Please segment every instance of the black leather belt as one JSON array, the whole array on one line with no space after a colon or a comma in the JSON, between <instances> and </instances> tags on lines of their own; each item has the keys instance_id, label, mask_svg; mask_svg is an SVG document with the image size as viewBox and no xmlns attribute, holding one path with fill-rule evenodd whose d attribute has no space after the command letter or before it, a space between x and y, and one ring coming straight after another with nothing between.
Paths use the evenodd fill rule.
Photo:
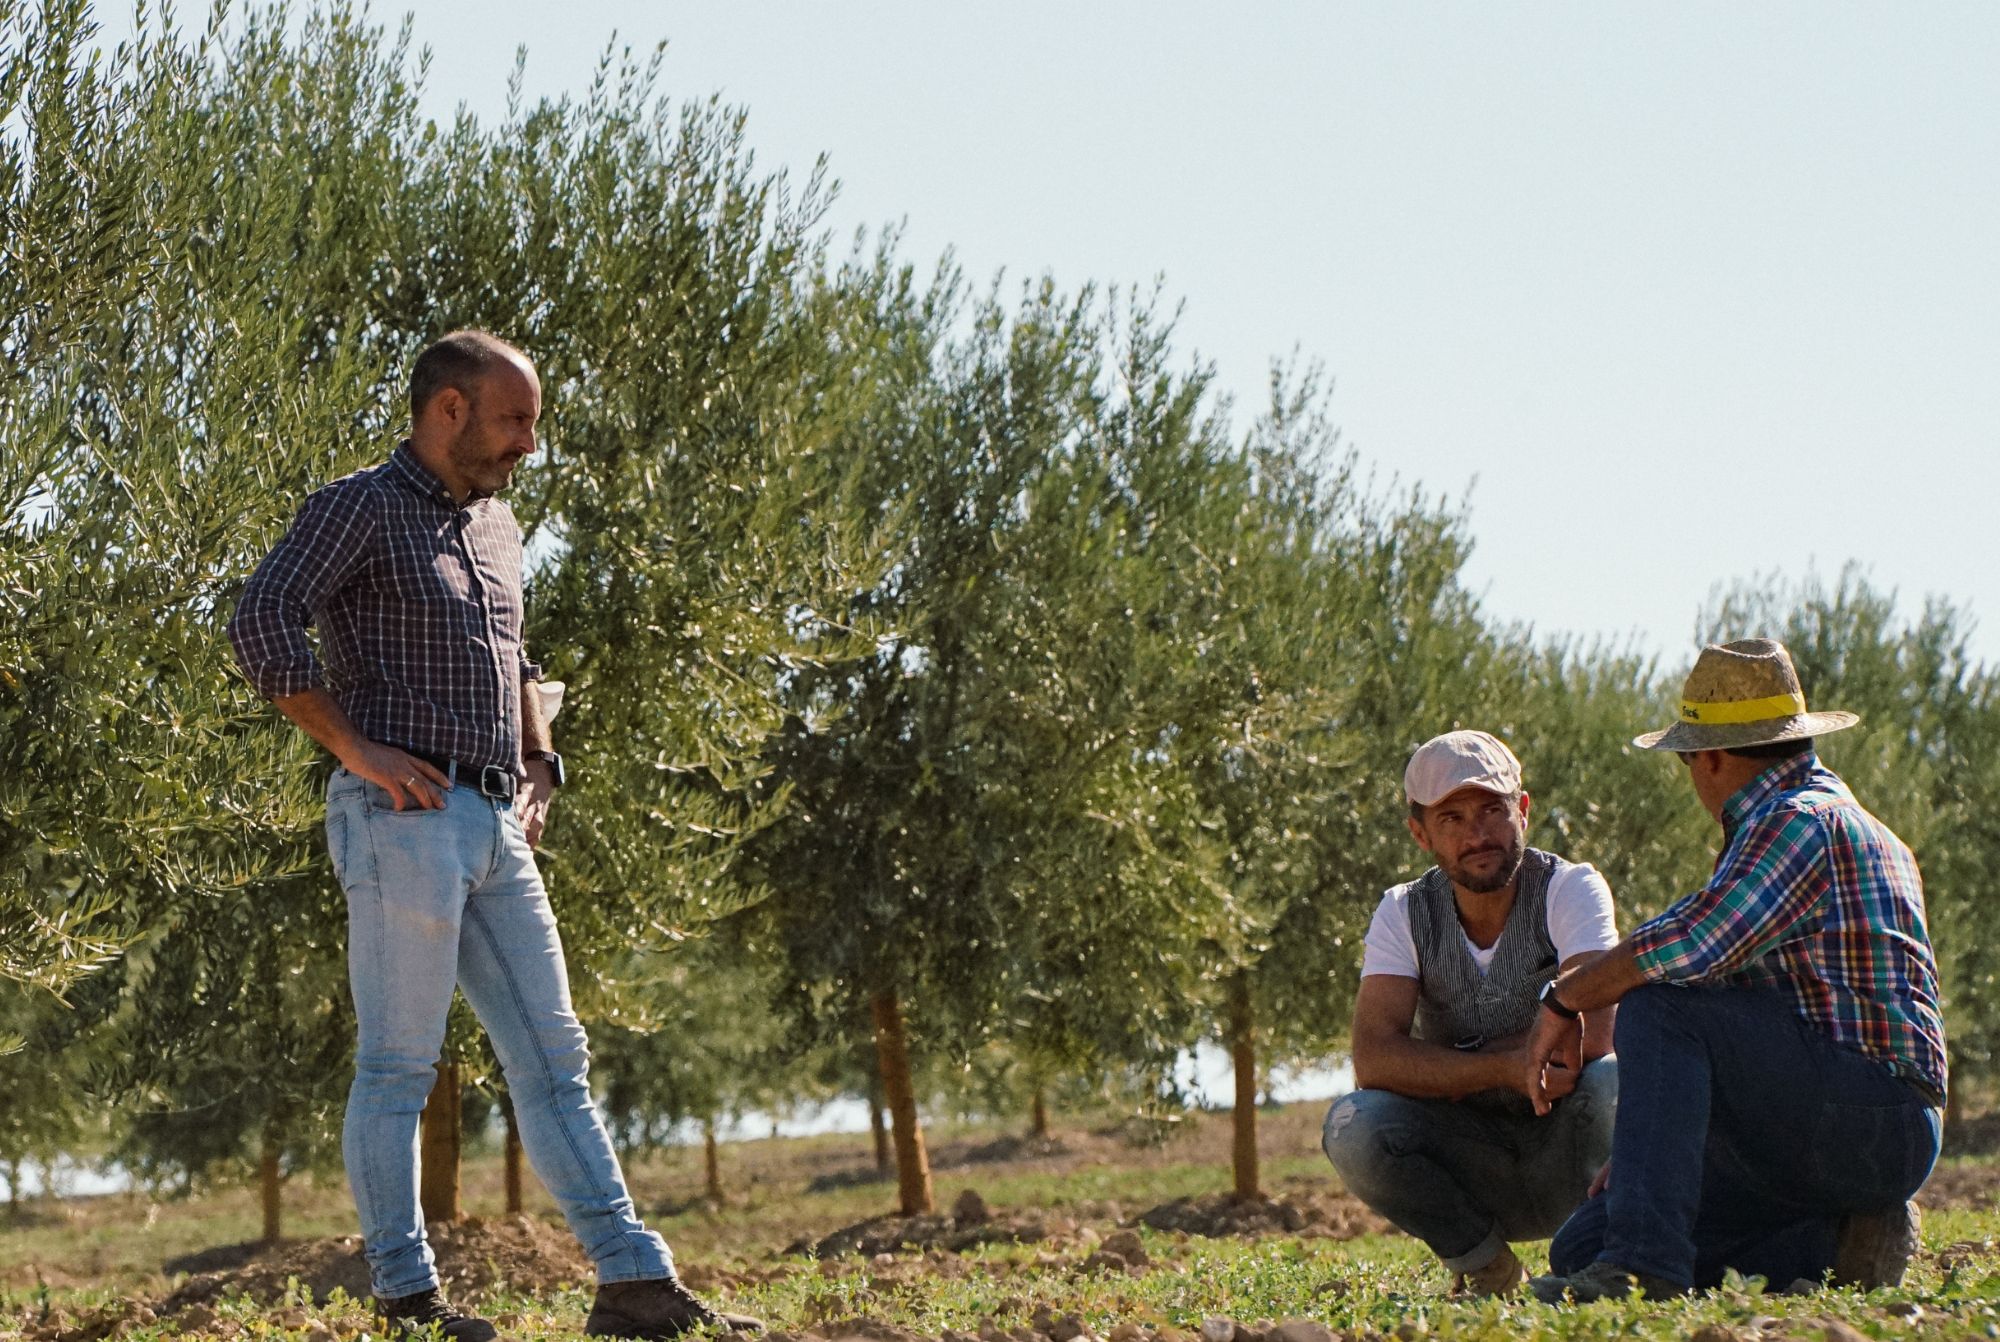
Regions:
<instances>
[{"instance_id":1,"label":"black leather belt","mask_svg":"<svg viewBox=\"0 0 2000 1342\"><path fill-rule=\"evenodd\" d=\"M470 784L475 783L481 794L491 799L511 801L515 794L517 779L512 772L499 766L484 766L476 771L452 759L406 748L405 753L432 765L454 782L462 780Z\"/></svg>"},{"instance_id":2,"label":"black leather belt","mask_svg":"<svg viewBox=\"0 0 2000 1342\"><path fill-rule=\"evenodd\" d=\"M1941 1109L1945 1107L1946 1097L1933 1085L1924 1079L1906 1074L1899 1076L1899 1080L1918 1095L1931 1108Z\"/></svg>"}]
</instances>

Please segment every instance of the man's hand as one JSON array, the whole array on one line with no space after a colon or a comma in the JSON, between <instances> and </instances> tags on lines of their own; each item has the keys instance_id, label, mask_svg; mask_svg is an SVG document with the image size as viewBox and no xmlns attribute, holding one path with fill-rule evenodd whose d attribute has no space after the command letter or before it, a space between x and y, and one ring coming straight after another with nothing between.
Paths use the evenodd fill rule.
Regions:
<instances>
[{"instance_id":1,"label":"man's hand","mask_svg":"<svg viewBox=\"0 0 2000 1342\"><path fill-rule=\"evenodd\" d=\"M530 759L524 763L525 783L516 791L515 803L519 820L530 848L537 847L545 824L548 809L555 789L553 768L546 760Z\"/></svg>"},{"instance_id":2,"label":"man's hand","mask_svg":"<svg viewBox=\"0 0 2000 1342\"><path fill-rule=\"evenodd\" d=\"M1567 1019L1544 1007L1538 1009L1536 1023L1531 1027L1524 1055L1526 1063L1522 1087L1539 1117L1550 1112L1553 1101L1574 1090L1582 1065L1581 1048L1582 1024L1580 1019Z\"/></svg>"},{"instance_id":3,"label":"man's hand","mask_svg":"<svg viewBox=\"0 0 2000 1342\"><path fill-rule=\"evenodd\" d=\"M1607 1159L1594 1178L1586 1194L1586 1200L1597 1197L1608 1190L1611 1180L1612 1162Z\"/></svg>"},{"instance_id":4,"label":"man's hand","mask_svg":"<svg viewBox=\"0 0 2000 1342\"><path fill-rule=\"evenodd\" d=\"M442 809L445 805L444 793L451 785L445 773L432 764L397 748L366 740L362 740L341 758L341 763L349 771L377 784L388 793L396 811L404 810L405 800L422 809Z\"/></svg>"},{"instance_id":5,"label":"man's hand","mask_svg":"<svg viewBox=\"0 0 2000 1342\"><path fill-rule=\"evenodd\" d=\"M1559 1062L1551 1062L1539 1071L1541 1097L1551 1102L1566 1097L1574 1091L1581 1076L1577 1069ZM1527 1097L1532 1101L1538 1097L1531 1090ZM1538 1109L1538 1114L1547 1111Z\"/></svg>"},{"instance_id":6,"label":"man's hand","mask_svg":"<svg viewBox=\"0 0 2000 1342\"><path fill-rule=\"evenodd\" d=\"M344 768L386 790L396 811L403 810L406 802L425 809L443 809L445 792L451 786L444 771L397 748L372 741L361 734L329 692L317 687L274 700L277 707L338 759Z\"/></svg>"}]
</instances>

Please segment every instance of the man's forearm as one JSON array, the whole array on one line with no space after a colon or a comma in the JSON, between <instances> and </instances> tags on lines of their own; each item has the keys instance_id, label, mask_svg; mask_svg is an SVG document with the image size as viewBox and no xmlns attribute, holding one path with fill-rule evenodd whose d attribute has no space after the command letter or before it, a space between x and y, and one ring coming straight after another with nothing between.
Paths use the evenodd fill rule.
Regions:
<instances>
[{"instance_id":1,"label":"man's forearm","mask_svg":"<svg viewBox=\"0 0 2000 1342\"><path fill-rule=\"evenodd\" d=\"M1365 1089L1384 1090L1414 1098L1458 1099L1485 1090L1517 1087L1521 1068L1518 1036L1491 1043L1478 1051L1462 1050L1392 1033L1357 1044L1354 1053L1356 1084Z\"/></svg>"},{"instance_id":2,"label":"man's forearm","mask_svg":"<svg viewBox=\"0 0 2000 1342\"><path fill-rule=\"evenodd\" d=\"M524 761L529 752L553 750L552 736L548 719L544 711L538 681L524 678L521 683L521 745Z\"/></svg>"},{"instance_id":3,"label":"man's forearm","mask_svg":"<svg viewBox=\"0 0 2000 1342\"><path fill-rule=\"evenodd\" d=\"M1628 938L1611 948L1584 959L1561 974L1555 982L1555 996L1562 1005L1579 1012L1595 1012L1613 1006L1629 991L1647 981L1637 963L1632 941Z\"/></svg>"},{"instance_id":4,"label":"man's forearm","mask_svg":"<svg viewBox=\"0 0 2000 1342\"><path fill-rule=\"evenodd\" d=\"M345 765L351 767L358 752L369 744L331 694L321 688L314 688L273 700L278 709Z\"/></svg>"}]
</instances>

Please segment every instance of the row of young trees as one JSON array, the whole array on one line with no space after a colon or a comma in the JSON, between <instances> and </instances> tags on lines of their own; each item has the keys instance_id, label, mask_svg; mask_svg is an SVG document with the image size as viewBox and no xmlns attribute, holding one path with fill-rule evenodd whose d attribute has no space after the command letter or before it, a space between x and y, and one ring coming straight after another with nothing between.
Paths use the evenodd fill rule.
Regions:
<instances>
[{"instance_id":1,"label":"row of young trees","mask_svg":"<svg viewBox=\"0 0 2000 1342\"><path fill-rule=\"evenodd\" d=\"M1455 724L1485 725L1516 744L1536 795L1536 840L1605 869L1632 921L1701 879L1714 839L1677 775L1627 742L1660 716L1677 674L1612 648L1550 644L1485 620L1462 583L1467 519L1435 497L1372 479L1336 437L1314 372L1281 368L1245 428L1174 345L1171 313L1151 297L920 274L889 235L836 259L821 224L825 186L756 171L737 109L658 96L659 63L612 54L583 98L515 108L500 126L420 116L415 55L352 11L218 13L201 34L151 30L102 61L90 56L88 0L0 4L0 1038L0 1163L95 1143L157 1178L254 1165L276 1235L279 1180L330 1153L352 1040L341 953L344 912L317 834L323 762L234 676L219 628L252 564L315 484L379 458L397 434L407 361L429 338L460 324L502 331L538 359L548 400L545 452L511 498L530 538L532 646L571 687L559 728L575 775L543 847L610 1118L630 1142L844 1093L886 1112L905 1211L932 1202L919 1113L935 1102L1045 1110L1049 1096L1163 1097L1177 1057L1211 1040L1237 1065L1237 1192L1258 1193L1254 1100L1271 1067L1342 1050L1361 937L1377 893L1417 865L1401 823L1400 766L1413 744ZM1985 804L2000 781L1994 684L1948 606L1900 624L1888 598L1849 577L1830 589L1752 584L1717 603L1704 629L1785 636L1815 701L1860 709L1871 724L1827 752L1924 858L1961 1076L1989 1073L2000 1005L1978 881L2000 844ZM499 1085L469 1018L456 1020L438 1116Z\"/></svg>"}]
</instances>

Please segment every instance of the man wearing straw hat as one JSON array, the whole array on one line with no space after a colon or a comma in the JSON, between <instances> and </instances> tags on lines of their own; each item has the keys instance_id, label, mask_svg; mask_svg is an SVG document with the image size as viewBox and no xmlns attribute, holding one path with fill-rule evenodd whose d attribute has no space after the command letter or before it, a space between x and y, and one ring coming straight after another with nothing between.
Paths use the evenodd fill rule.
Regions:
<instances>
[{"instance_id":1,"label":"man wearing straw hat","mask_svg":"<svg viewBox=\"0 0 2000 1342\"><path fill-rule=\"evenodd\" d=\"M1685 683L1679 722L1635 740L1637 746L1678 753L1702 805L1723 827L1723 848L1710 881L1618 944L1551 981L1526 1051L1530 1094L1543 1067L1578 1056L1578 1015L1616 1004L1621 1095L1603 1193L1583 1205L1551 1243L1551 1274L1530 1285L1547 1302L1675 1293L1719 1283L1728 1268L1785 1287L1799 1279L1865 1287L1898 1283L1917 1238L1913 1197L1937 1158L1946 1069L1938 984L1918 870L1910 850L1815 756L1814 738L1855 724L1851 712L1809 712L1788 652L1774 640L1753 639L1705 648Z\"/></svg>"}]
</instances>

